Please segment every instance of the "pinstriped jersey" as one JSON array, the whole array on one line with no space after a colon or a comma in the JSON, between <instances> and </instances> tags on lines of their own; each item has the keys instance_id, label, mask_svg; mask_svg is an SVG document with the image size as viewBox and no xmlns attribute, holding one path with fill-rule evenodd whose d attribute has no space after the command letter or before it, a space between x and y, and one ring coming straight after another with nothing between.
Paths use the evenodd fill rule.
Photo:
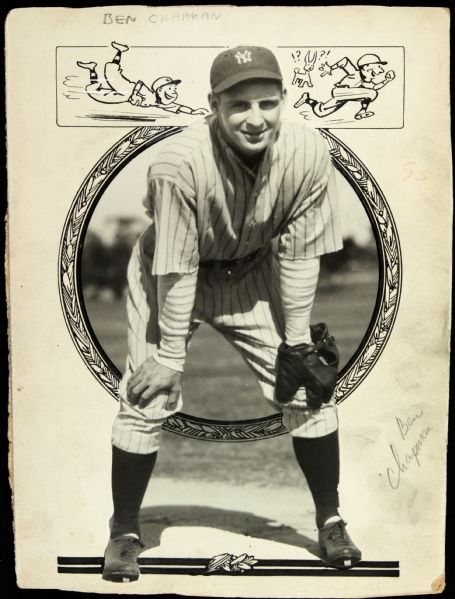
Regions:
<instances>
[{"instance_id":1,"label":"pinstriped jersey","mask_svg":"<svg viewBox=\"0 0 455 599\"><path fill-rule=\"evenodd\" d=\"M197 269L199 263L208 260L226 260L242 258L265 246L278 236L279 256L285 259L310 258L338 250L342 247L339 210L334 183L334 173L327 147L320 134L301 125L283 121L255 171L248 167L224 140L219 130L216 118L212 115L196 123L160 144L160 153L149 168L146 208L154 223L156 240L152 274L161 275L173 272L182 273L192 272Z\"/></svg>"}]
</instances>

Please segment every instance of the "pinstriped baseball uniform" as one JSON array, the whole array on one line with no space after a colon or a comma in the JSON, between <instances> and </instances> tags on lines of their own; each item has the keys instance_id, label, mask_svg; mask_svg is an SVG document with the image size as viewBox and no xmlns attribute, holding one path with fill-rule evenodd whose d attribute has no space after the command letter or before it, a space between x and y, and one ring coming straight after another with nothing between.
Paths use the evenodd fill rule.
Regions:
<instances>
[{"instance_id":1,"label":"pinstriped baseball uniform","mask_svg":"<svg viewBox=\"0 0 455 599\"><path fill-rule=\"evenodd\" d=\"M319 134L301 125L282 122L257 171L250 170L223 140L214 117L208 117L167 140L149 170L149 190L146 207L153 221L137 243L129 266L128 281L129 357L120 389L120 410L113 427L113 443L122 450L147 454L158 448L160 427L168 415L182 408L182 397L173 412L165 410L166 396L159 396L143 409L131 405L126 399L126 384L131 374L159 345L159 333L157 299L157 277L170 273L189 273L199 270L189 337L201 322L209 323L226 336L240 352L255 374L266 400L273 402L276 350L284 336L284 321L278 282L280 260L308 259L341 249L342 243L333 169L325 143ZM333 401L316 411L306 407L304 390L300 390L294 402L282 408L284 422L294 436L319 437L334 431L338 427L336 407ZM230 277L216 265L219 260L238 260L243 277Z\"/></svg>"}]
</instances>

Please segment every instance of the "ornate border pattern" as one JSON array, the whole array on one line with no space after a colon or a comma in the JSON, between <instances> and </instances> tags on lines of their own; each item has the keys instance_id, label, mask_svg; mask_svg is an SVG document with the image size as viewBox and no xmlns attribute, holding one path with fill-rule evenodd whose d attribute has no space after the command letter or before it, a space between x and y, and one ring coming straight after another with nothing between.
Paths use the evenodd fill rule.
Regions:
<instances>
[{"instance_id":1,"label":"ornate border pattern","mask_svg":"<svg viewBox=\"0 0 455 599\"><path fill-rule=\"evenodd\" d=\"M129 132L102 157L87 176L73 201L65 223L61 239L59 255L59 286L62 308L70 335L87 367L100 383L114 398L118 398L119 374L101 348L92 332L84 308L79 277L79 267L83 240L91 215L105 188L122 168L136 155L148 147L181 130L179 127L138 127ZM320 130L327 142L336 168L344 175L358 195L371 221L377 241L381 274L380 289L373 319L356 355L340 374L335 393L336 403L341 403L364 379L374 366L385 346L397 314L401 289L402 271L401 253L397 231L390 209L379 187L367 169L348 147L327 130ZM201 419L178 412L169 418L163 427L167 430L191 438L214 441L249 441L273 437L287 432L279 415L238 422L225 422Z\"/></svg>"},{"instance_id":2,"label":"ornate border pattern","mask_svg":"<svg viewBox=\"0 0 455 599\"><path fill-rule=\"evenodd\" d=\"M384 196L376 182L366 168L347 146L326 130L320 130L329 145L330 152L335 164L348 180L357 192L369 216L374 228L380 252L380 260L383 276L379 306L374 323L369 329L368 337L362 345L362 350L350 368L339 377L335 393L336 402L340 403L360 384L374 365L383 349L390 334L397 314L401 290L402 272L401 252L395 223Z\"/></svg>"},{"instance_id":3,"label":"ornate border pattern","mask_svg":"<svg viewBox=\"0 0 455 599\"><path fill-rule=\"evenodd\" d=\"M162 427L163 429L177 434L195 439L212 441L229 442L245 442L260 439L274 437L287 433L287 430L282 422L281 416L277 416L273 415L252 420L223 422L214 420L205 419L180 413L178 413L169 417Z\"/></svg>"}]
</instances>

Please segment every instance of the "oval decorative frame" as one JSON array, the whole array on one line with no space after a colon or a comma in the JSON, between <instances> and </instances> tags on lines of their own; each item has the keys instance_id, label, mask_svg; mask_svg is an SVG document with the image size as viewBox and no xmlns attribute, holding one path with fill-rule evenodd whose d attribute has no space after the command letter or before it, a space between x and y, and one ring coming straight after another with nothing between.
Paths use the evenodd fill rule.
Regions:
<instances>
[{"instance_id":1,"label":"oval decorative frame","mask_svg":"<svg viewBox=\"0 0 455 599\"><path fill-rule=\"evenodd\" d=\"M61 303L69 333L87 367L104 388L116 399L121 375L100 346L93 332L84 306L80 281L80 265L84 237L91 216L103 192L119 171L131 160L148 147L172 135L182 131L182 127L155 127L136 127L114 145L98 162L83 182L74 199L66 219L61 239L59 254L59 287ZM330 153L335 166L348 181L358 196L371 222L377 245L379 266L379 285L376 303L370 324L357 350L339 375L335 393L336 402L341 403L359 386L376 363L388 340L398 311L402 279L402 266L400 246L396 226L389 207L377 183L363 164L348 147L326 129L319 129L329 146ZM180 435L202 440L230 442L250 441L278 436L287 432L279 414L248 420L227 422L196 417L181 413L177 413L168 418L162 428Z\"/></svg>"}]
</instances>

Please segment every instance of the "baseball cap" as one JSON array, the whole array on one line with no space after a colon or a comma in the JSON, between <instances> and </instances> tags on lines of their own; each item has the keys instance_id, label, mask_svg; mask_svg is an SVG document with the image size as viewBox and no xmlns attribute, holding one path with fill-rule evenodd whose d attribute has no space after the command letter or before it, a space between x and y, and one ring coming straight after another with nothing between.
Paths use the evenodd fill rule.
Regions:
<instances>
[{"instance_id":1,"label":"baseball cap","mask_svg":"<svg viewBox=\"0 0 455 599\"><path fill-rule=\"evenodd\" d=\"M223 51L213 61L210 73L210 81L212 92L216 93L224 91L233 86L243 81L251 79L270 79L282 82L283 79L279 65L275 56L268 48L253 46L240 46Z\"/></svg>"},{"instance_id":2,"label":"baseball cap","mask_svg":"<svg viewBox=\"0 0 455 599\"><path fill-rule=\"evenodd\" d=\"M358 59L357 64L358 68L360 68L368 64L377 64L386 65L387 63L388 62L381 61L380 57L378 55L374 54L366 54L364 55Z\"/></svg>"},{"instance_id":3,"label":"baseball cap","mask_svg":"<svg viewBox=\"0 0 455 599\"><path fill-rule=\"evenodd\" d=\"M165 76L159 78L154 81L150 89L154 92L158 91L160 88L166 85L173 84L177 84L181 83L181 80L175 79Z\"/></svg>"}]
</instances>

